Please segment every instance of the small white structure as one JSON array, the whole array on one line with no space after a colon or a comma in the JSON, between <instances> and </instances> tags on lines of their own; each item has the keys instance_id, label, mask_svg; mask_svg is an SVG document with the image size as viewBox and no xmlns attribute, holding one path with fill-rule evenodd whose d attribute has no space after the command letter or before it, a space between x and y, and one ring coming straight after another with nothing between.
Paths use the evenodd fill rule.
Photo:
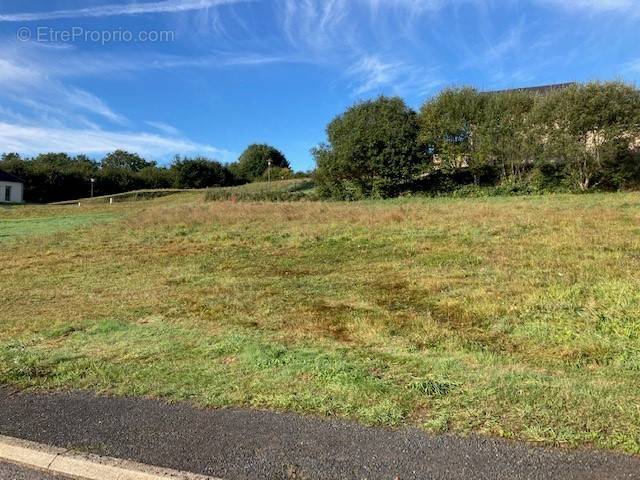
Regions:
<instances>
[{"instance_id":1,"label":"small white structure","mask_svg":"<svg viewBox=\"0 0 640 480\"><path fill-rule=\"evenodd\" d=\"M15 176L1 170L0 171L0 203L23 203L23 193L24 189L22 180Z\"/></svg>"}]
</instances>

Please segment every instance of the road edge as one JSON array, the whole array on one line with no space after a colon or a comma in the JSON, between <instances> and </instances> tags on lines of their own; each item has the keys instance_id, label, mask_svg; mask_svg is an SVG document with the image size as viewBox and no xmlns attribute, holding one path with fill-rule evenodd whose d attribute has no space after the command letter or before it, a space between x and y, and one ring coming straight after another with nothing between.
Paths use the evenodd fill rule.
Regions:
<instances>
[{"instance_id":1,"label":"road edge","mask_svg":"<svg viewBox=\"0 0 640 480\"><path fill-rule=\"evenodd\" d=\"M0 435L0 460L10 463L53 474L65 476L79 480L107 480L111 479L124 480L220 480L222 479L173 470L110 457L105 457L89 454L80 454L71 451L21 439Z\"/></svg>"}]
</instances>

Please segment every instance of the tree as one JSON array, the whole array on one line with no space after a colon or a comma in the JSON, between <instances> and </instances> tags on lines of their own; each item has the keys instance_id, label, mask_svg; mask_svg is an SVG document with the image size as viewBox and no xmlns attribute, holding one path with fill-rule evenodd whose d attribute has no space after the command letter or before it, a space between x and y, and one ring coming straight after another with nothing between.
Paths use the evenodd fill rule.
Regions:
<instances>
[{"instance_id":1,"label":"tree","mask_svg":"<svg viewBox=\"0 0 640 480\"><path fill-rule=\"evenodd\" d=\"M154 166L150 166L144 168L137 173L138 177L144 185L144 188L153 189L171 188L175 183L175 173L172 169Z\"/></svg>"},{"instance_id":2,"label":"tree","mask_svg":"<svg viewBox=\"0 0 640 480\"><path fill-rule=\"evenodd\" d=\"M472 87L446 89L423 105L420 112L420 129L419 140L427 146L429 151L439 163L440 167L444 169L454 169L468 166L472 168L478 160L477 153L478 127L482 120L483 110L486 98Z\"/></svg>"},{"instance_id":3,"label":"tree","mask_svg":"<svg viewBox=\"0 0 640 480\"><path fill-rule=\"evenodd\" d=\"M239 158L237 163L230 167L234 173L240 180L253 181L259 178L267 171L270 159L272 167L276 167L286 169L290 168L289 163L283 153L278 150L274 147L264 144L253 144L246 148Z\"/></svg>"},{"instance_id":4,"label":"tree","mask_svg":"<svg viewBox=\"0 0 640 480\"><path fill-rule=\"evenodd\" d=\"M534 106L535 98L533 93L525 91L511 91L486 94L482 113L477 130L477 144L476 148L479 162L497 168L503 179L510 177L520 180L528 167L532 164L537 153L536 145L531 143L530 126L530 114Z\"/></svg>"},{"instance_id":5,"label":"tree","mask_svg":"<svg viewBox=\"0 0 640 480\"><path fill-rule=\"evenodd\" d=\"M424 160L423 150L418 142L419 127L417 114L405 105L402 99L382 96L375 100L358 103L334 119L327 127L328 143L320 145L312 151L317 163L316 179L321 195L342 198L356 198L362 196L377 196L386 197L396 195L410 182Z\"/></svg>"},{"instance_id":6,"label":"tree","mask_svg":"<svg viewBox=\"0 0 640 480\"><path fill-rule=\"evenodd\" d=\"M31 201L42 202L60 201L69 198L79 198L89 196L90 190L90 179L98 173L98 164L84 155L72 157L65 153L47 153L41 154L30 160L26 161L26 169L28 173L25 179L25 197Z\"/></svg>"},{"instance_id":7,"label":"tree","mask_svg":"<svg viewBox=\"0 0 640 480\"><path fill-rule=\"evenodd\" d=\"M128 152L123 150L117 150L106 155L102 162L102 168L106 169L110 168L127 170L133 172L138 172L147 167L153 167L157 163L148 161L137 154Z\"/></svg>"},{"instance_id":8,"label":"tree","mask_svg":"<svg viewBox=\"0 0 640 480\"><path fill-rule=\"evenodd\" d=\"M628 153L631 143L640 136L640 90L620 82L601 83L596 82L583 85L576 85L549 94L538 101L534 113L539 141L543 146L543 161L565 165L570 177L575 185L584 191L597 186L608 178L612 178L611 172L620 172L619 163L628 161ZM636 169L624 169L633 173Z\"/></svg>"},{"instance_id":9,"label":"tree","mask_svg":"<svg viewBox=\"0 0 640 480\"><path fill-rule=\"evenodd\" d=\"M176 157L171 169L174 173L175 183L176 188L191 188L198 189L229 185L233 183L233 178L227 167L216 161L213 161L203 157L197 157L192 159Z\"/></svg>"},{"instance_id":10,"label":"tree","mask_svg":"<svg viewBox=\"0 0 640 480\"><path fill-rule=\"evenodd\" d=\"M0 157L0 169L10 173L24 180L26 176L27 165L24 159L17 153L3 153Z\"/></svg>"}]
</instances>

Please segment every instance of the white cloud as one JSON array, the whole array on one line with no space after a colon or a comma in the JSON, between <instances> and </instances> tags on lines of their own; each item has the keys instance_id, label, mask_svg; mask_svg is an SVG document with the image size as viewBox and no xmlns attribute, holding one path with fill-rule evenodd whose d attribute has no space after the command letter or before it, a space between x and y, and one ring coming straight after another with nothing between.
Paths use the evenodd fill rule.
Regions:
<instances>
[{"instance_id":1,"label":"white cloud","mask_svg":"<svg viewBox=\"0 0 640 480\"><path fill-rule=\"evenodd\" d=\"M48 109L50 114L58 110L63 117L72 111L95 115L114 123L125 125L127 120L121 115L115 112L103 101L94 95L84 90L68 86L49 74L45 64L34 61L25 51L15 52L0 49L0 54L6 58L0 58L0 98L9 96L14 103L25 105L30 109L43 110Z\"/></svg>"},{"instance_id":2,"label":"white cloud","mask_svg":"<svg viewBox=\"0 0 640 480\"><path fill-rule=\"evenodd\" d=\"M102 100L89 92L75 88L69 88L60 85L56 87L61 91L62 99L70 106L74 106L100 116L114 123L117 123L122 125L127 124L127 120L121 115L115 112Z\"/></svg>"},{"instance_id":3,"label":"white cloud","mask_svg":"<svg viewBox=\"0 0 640 480\"><path fill-rule=\"evenodd\" d=\"M6 14L0 14L0 21L9 22L18 22L72 18L100 17L134 15L152 13L172 13L206 9L229 4L251 1L252 0L163 0L165 1L109 5L105 5L94 7L80 9L58 10L46 12Z\"/></svg>"},{"instance_id":4,"label":"white cloud","mask_svg":"<svg viewBox=\"0 0 640 480\"><path fill-rule=\"evenodd\" d=\"M186 153L193 154L211 155L224 161L232 160L235 156L230 152L209 145L197 143L183 138L162 136L143 132L117 132L101 129L80 129L65 127L46 127L35 125L19 124L0 122L0 143L5 151L12 151L28 154L34 154L43 152L58 151L71 153L102 154L118 149L123 149L139 153L149 157L164 158L169 155Z\"/></svg>"},{"instance_id":5,"label":"white cloud","mask_svg":"<svg viewBox=\"0 0 640 480\"><path fill-rule=\"evenodd\" d=\"M434 72L422 67L402 62L386 61L375 55L365 55L357 61L347 70L347 74L354 80L353 95L358 96L371 93L377 94L388 93L399 95L424 96L442 83Z\"/></svg>"},{"instance_id":6,"label":"white cloud","mask_svg":"<svg viewBox=\"0 0 640 480\"><path fill-rule=\"evenodd\" d=\"M357 62L348 70L348 74L358 79L359 83L354 90L354 94L358 95L380 89L390 85L395 81L402 66L402 64L386 63L376 56L365 56Z\"/></svg>"},{"instance_id":7,"label":"white cloud","mask_svg":"<svg viewBox=\"0 0 640 480\"><path fill-rule=\"evenodd\" d=\"M167 135L176 137L180 135L180 133L178 129L170 125L163 122L155 121L146 121L145 123L155 129L160 131Z\"/></svg>"},{"instance_id":8,"label":"white cloud","mask_svg":"<svg viewBox=\"0 0 640 480\"><path fill-rule=\"evenodd\" d=\"M175 154L194 154L213 155L224 161L231 161L235 156L226 150L185 139L176 128L161 122L146 123L163 134L133 130L129 120L109 107L106 102L94 94L63 82L65 69L49 68L70 53L62 50L60 58L51 55L43 57L26 45L14 50L10 45L5 45L0 51L0 147L5 151L14 151L27 154L33 154L50 151L62 151L70 153L102 154L120 148L157 158L166 158ZM119 129L112 128L107 125L112 124ZM127 126L126 132L119 130Z\"/></svg>"}]
</instances>

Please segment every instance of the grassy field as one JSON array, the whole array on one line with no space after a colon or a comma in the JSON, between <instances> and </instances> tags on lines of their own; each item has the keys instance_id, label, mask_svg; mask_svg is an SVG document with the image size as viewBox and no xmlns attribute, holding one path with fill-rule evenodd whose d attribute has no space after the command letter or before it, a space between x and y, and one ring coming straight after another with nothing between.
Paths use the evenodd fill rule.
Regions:
<instances>
[{"instance_id":1,"label":"grassy field","mask_svg":"<svg viewBox=\"0 0 640 480\"><path fill-rule=\"evenodd\" d=\"M5 278L0 283L0 382L39 389L78 388L110 393L152 396L216 407L237 405L341 416L376 425L415 425L431 431L475 432L554 445L589 446L640 454L640 194L473 199L406 199L352 204L311 202L281 203L205 202L202 192L146 201L108 205L18 207L0 210L0 260Z\"/></svg>"},{"instance_id":2,"label":"grassy field","mask_svg":"<svg viewBox=\"0 0 640 480\"><path fill-rule=\"evenodd\" d=\"M205 198L210 201L232 200L235 201L297 201L309 199L314 199L314 184L312 180L304 178L270 182L256 182L234 187L218 188L208 189L206 193Z\"/></svg>"},{"instance_id":3,"label":"grassy field","mask_svg":"<svg viewBox=\"0 0 640 480\"><path fill-rule=\"evenodd\" d=\"M55 202L50 205L73 205L90 203L88 204L110 203L111 199L114 202L126 202L143 200L147 200L180 194L189 193L202 192L205 190L189 189L145 189L141 190L136 190L117 194L105 195L79 199Z\"/></svg>"}]
</instances>

